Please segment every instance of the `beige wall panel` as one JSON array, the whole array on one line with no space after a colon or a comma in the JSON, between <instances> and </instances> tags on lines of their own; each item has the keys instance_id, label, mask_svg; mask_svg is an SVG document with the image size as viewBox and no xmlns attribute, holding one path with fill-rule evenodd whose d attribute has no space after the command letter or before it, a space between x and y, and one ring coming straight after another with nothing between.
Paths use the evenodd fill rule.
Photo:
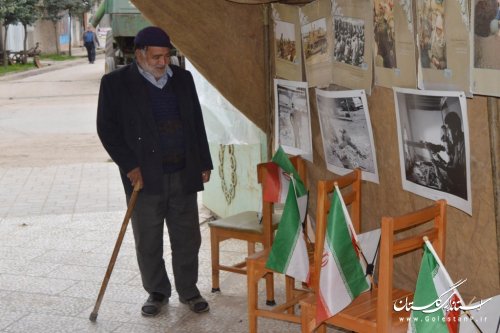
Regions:
<instances>
[{"instance_id":1,"label":"beige wall panel","mask_svg":"<svg viewBox=\"0 0 500 333\"><path fill-rule=\"evenodd\" d=\"M493 192L491 156L488 128L488 117L485 97L475 95L474 99L467 99L471 146L471 174L473 209L472 217L453 207L448 208L448 219L446 257L446 266L452 278L456 280L466 278L467 282L459 288L467 300L470 296L485 297L500 294L499 274ZM385 215L398 215L424 207L433 201L403 190L401 183L393 90L376 86L373 90L368 102L373 129L379 171L380 185L369 182L363 182L362 204L362 230L370 230L380 225L381 217ZM315 166L309 165L309 182L313 196L309 207L316 207L316 191L315 182L320 179L333 176L325 167L319 124L315 105L312 112L313 146ZM396 262L400 265L396 270L396 283L403 288L414 289L421 258L420 254L406 257ZM310 98L315 103L315 95Z\"/></svg>"},{"instance_id":2,"label":"beige wall panel","mask_svg":"<svg viewBox=\"0 0 500 333\"><path fill-rule=\"evenodd\" d=\"M193 0L189 1L167 0L158 1L154 0L144 1L133 0L134 5L152 22L166 30L177 48L184 53L198 70L237 108L241 111L262 130L267 131L267 119L266 115L268 106L265 102L266 84L267 77L264 73L264 18L262 5L249 5L239 4L223 0Z\"/></svg>"}]
</instances>

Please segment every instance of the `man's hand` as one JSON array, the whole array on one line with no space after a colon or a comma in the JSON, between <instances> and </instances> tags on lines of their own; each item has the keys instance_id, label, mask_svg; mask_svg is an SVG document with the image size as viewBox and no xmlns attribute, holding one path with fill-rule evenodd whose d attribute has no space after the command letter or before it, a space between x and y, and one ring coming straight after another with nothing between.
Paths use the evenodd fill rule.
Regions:
<instances>
[{"instance_id":1,"label":"man's hand","mask_svg":"<svg viewBox=\"0 0 500 333\"><path fill-rule=\"evenodd\" d=\"M140 188L142 189L144 183L143 182L142 174L140 168L138 167L131 170L131 171L127 173L127 178L131 181L131 185L135 188L135 184L138 183L140 184Z\"/></svg>"},{"instance_id":2,"label":"man's hand","mask_svg":"<svg viewBox=\"0 0 500 333\"><path fill-rule=\"evenodd\" d=\"M202 172L202 177L203 183L205 183L209 181L210 180L211 170L207 170Z\"/></svg>"}]
</instances>

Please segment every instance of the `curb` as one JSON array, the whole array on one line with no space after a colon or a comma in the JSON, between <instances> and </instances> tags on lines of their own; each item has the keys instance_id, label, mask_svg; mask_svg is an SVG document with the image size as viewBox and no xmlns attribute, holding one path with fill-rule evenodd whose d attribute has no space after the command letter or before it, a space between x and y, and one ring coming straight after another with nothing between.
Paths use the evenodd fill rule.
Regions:
<instances>
[{"instance_id":1,"label":"curb","mask_svg":"<svg viewBox=\"0 0 500 333\"><path fill-rule=\"evenodd\" d=\"M10 81L15 80L22 79L33 76L65 68L70 67L76 64L84 63L88 61L86 57L82 57L81 59L68 60L50 63L41 68L36 68L20 72L10 73L0 76L0 81ZM96 56L105 53L103 52L96 52Z\"/></svg>"}]
</instances>

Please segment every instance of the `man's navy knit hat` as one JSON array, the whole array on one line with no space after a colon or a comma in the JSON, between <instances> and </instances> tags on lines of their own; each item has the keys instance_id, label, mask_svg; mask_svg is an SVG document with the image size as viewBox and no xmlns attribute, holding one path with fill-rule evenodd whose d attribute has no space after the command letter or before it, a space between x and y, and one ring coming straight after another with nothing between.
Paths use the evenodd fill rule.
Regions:
<instances>
[{"instance_id":1,"label":"man's navy knit hat","mask_svg":"<svg viewBox=\"0 0 500 333\"><path fill-rule=\"evenodd\" d=\"M172 44L171 44L169 36L159 27L149 26L139 31L136 36L134 40L134 45L135 43L136 48L142 48L148 46L153 46L162 47L173 48Z\"/></svg>"}]
</instances>

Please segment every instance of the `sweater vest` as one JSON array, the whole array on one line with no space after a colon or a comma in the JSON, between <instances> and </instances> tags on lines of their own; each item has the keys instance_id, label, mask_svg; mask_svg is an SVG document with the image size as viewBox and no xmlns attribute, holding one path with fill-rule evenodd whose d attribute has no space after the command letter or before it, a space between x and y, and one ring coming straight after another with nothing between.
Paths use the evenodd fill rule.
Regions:
<instances>
[{"instance_id":1,"label":"sweater vest","mask_svg":"<svg viewBox=\"0 0 500 333\"><path fill-rule=\"evenodd\" d=\"M183 169L185 167L186 147L186 142L177 99L173 91L171 83L172 78L169 78L166 85L161 89L148 82L148 87L151 103L151 108L154 120L155 120L160 140L160 144L162 157L162 161L164 173L173 173Z\"/></svg>"}]
</instances>

